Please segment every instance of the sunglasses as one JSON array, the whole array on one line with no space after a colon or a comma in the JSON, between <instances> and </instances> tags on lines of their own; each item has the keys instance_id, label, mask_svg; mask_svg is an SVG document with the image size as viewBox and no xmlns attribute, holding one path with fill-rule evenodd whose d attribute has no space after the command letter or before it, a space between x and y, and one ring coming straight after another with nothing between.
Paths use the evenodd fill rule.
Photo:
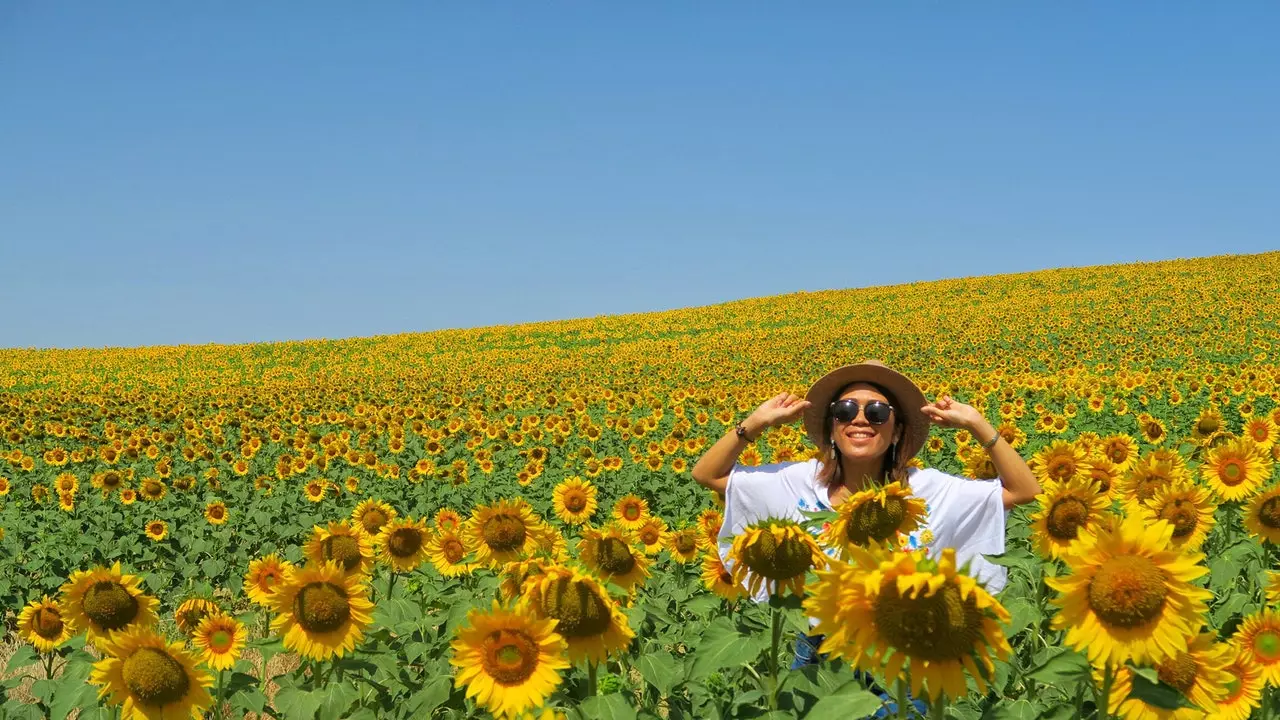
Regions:
<instances>
[{"instance_id":1,"label":"sunglasses","mask_svg":"<svg viewBox=\"0 0 1280 720\"><path fill-rule=\"evenodd\" d=\"M831 417L838 422L845 423L853 421L858 415L861 408L866 418L867 422L873 425L882 425L890 419L894 408L884 401L874 400L861 407L856 399L848 398L831 403L830 408Z\"/></svg>"}]
</instances>

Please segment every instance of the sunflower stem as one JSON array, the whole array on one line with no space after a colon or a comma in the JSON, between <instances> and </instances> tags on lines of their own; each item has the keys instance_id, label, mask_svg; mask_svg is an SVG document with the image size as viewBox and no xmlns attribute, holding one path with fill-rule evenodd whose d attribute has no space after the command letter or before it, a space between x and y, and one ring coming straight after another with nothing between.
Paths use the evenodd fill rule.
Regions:
<instances>
[{"instance_id":1,"label":"sunflower stem","mask_svg":"<svg viewBox=\"0 0 1280 720\"><path fill-rule=\"evenodd\" d=\"M781 609L775 606L771 608L771 650L769 658L770 662L771 680L769 704L771 710L776 710L779 683L778 678L779 669L778 656L783 624Z\"/></svg>"},{"instance_id":2,"label":"sunflower stem","mask_svg":"<svg viewBox=\"0 0 1280 720\"><path fill-rule=\"evenodd\" d=\"M1105 664L1104 673L1104 678L1099 697L1096 716L1103 720L1108 720L1111 716L1109 710L1109 701L1115 674L1113 666L1109 662Z\"/></svg>"},{"instance_id":3,"label":"sunflower stem","mask_svg":"<svg viewBox=\"0 0 1280 720\"><path fill-rule=\"evenodd\" d=\"M929 706L929 715L932 720L945 720L946 716L946 706L943 701L943 696L939 695L933 704Z\"/></svg>"},{"instance_id":4,"label":"sunflower stem","mask_svg":"<svg viewBox=\"0 0 1280 720\"><path fill-rule=\"evenodd\" d=\"M50 652L45 654L46 663L45 661L46 678L52 680L53 678L53 666L55 654Z\"/></svg>"},{"instance_id":5,"label":"sunflower stem","mask_svg":"<svg viewBox=\"0 0 1280 720\"><path fill-rule=\"evenodd\" d=\"M390 573L390 577L388 583L387 594L386 598L389 600L393 597L393 593L396 582L397 575L394 571Z\"/></svg>"},{"instance_id":6,"label":"sunflower stem","mask_svg":"<svg viewBox=\"0 0 1280 720\"><path fill-rule=\"evenodd\" d=\"M218 673L215 704L217 717L221 718L225 717L223 704L224 684L224 680L225 670L219 670Z\"/></svg>"},{"instance_id":7,"label":"sunflower stem","mask_svg":"<svg viewBox=\"0 0 1280 720\"><path fill-rule=\"evenodd\" d=\"M907 681L905 677L900 677L897 681L896 693L897 715L900 720L908 720L910 716L909 714L907 700L908 695L907 688Z\"/></svg>"},{"instance_id":8,"label":"sunflower stem","mask_svg":"<svg viewBox=\"0 0 1280 720\"><path fill-rule=\"evenodd\" d=\"M598 667L596 662L590 661L588 665L588 677L587 698L594 697L597 695L597 677Z\"/></svg>"}]
</instances>

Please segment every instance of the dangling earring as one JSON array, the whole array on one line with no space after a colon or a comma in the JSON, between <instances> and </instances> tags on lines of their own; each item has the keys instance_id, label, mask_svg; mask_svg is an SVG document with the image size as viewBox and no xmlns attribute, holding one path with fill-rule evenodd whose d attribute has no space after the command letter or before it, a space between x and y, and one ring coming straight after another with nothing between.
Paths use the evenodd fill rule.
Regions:
<instances>
[{"instance_id":1,"label":"dangling earring","mask_svg":"<svg viewBox=\"0 0 1280 720\"><path fill-rule=\"evenodd\" d=\"M890 465L891 469L896 470L897 460L897 443L896 441L890 445L889 454Z\"/></svg>"}]
</instances>

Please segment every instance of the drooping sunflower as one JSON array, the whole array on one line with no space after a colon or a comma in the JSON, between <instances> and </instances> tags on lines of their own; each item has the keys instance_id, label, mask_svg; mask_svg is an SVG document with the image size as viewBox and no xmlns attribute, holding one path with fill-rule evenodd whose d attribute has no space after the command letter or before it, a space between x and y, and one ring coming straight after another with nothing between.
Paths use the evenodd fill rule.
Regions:
<instances>
[{"instance_id":1,"label":"drooping sunflower","mask_svg":"<svg viewBox=\"0 0 1280 720\"><path fill-rule=\"evenodd\" d=\"M183 601L174 611L174 620L180 632L189 637L206 617L222 612L217 604L208 598L198 597L192 597Z\"/></svg>"},{"instance_id":2,"label":"drooping sunflower","mask_svg":"<svg viewBox=\"0 0 1280 720\"><path fill-rule=\"evenodd\" d=\"M567 525L580 525L588 522L597 509L597 489L593 484L578 477L569 477L557 485L553 492L553 508L558 518Z\"/></svg>"},{"instance_id":3,"label":"drooping sunflower","mask_svg":"<svg viewBox=\"0 0 1280 720\"><path fill-rule=\"evenodd\" d=\"M274 552L261 558L251 561L244 577L243 587L250 600L262 606L270 606L269 597L284 580L293 568L292 564L278 557Z\"/></svg>"},{"instance_id":4,"label":"drooping sunflower","mask_svg":"<svg viewBox=\"0 0 1280 720\"><path fill-rule=\"evenodd\" d=\"M70 625L64 621L58 604L45 595L40 600L31 602L23 608L18 617L18 634L36 647L38 651L46 653L55 651L59 645L73 637Z\"/></svg>"},{"instance_id":5,"label":"drooping sunflower","mask_svg":"<svg viewBox=\"0 0 1280 720\"><path fill-rule=\"evenodd\" d=\"M207 504L204 513L207 522L214 525L221 525L227 522L229 515L228 510L224 502L220 501L214 501Z\"/></svg>"},{"instance_id":6,"label":"drooping sunflower","mask_svg":"<svg viewBox=\"0 0 1280 720\"><path fill-rule=\"evenodd\" d=\"M1204 442L1224 429L1225 425L1222 415L1213 405L1202 408L1192 427L1192 439L1198 442Z\"/></svg>"},{"instance_id":7,"label":"drooping sunflower","mask_svg":"<svg viewBox=\"0 0 1280 720\"><path fill-rule=\"evenodd\" d=\"M1202 476L1220 500L1227 501L1243 500L1253 495L1271 475L1272 464L1270 457L1260 452L1252 442L1243 438L1235 438L1210 449L1201 468Z\"/></svg>"},{"instance_id":8,"label":"drooping sunflower","mask_svg":"<svg viewBox=\"0 0 1280 720\"><path fill-rule=\"evenodd\" d=\"M819 536L822 546L839 549L841 558L845 558L849 547L885 543L897 546L926 519L926 505L924 500L915 496L899 481L882 486L859 491L851 495L836 508L837 515Z\"/></svg>"},{"instance_id":9,"label":"drooping sunflower","mask_svg":"<svg viewBox=\"0 0 1280 720\"><path fill-rule=\"evenodd\" d=\"M431 534L424 519L413 520L409 518L394 518L387 521L383 526L375 541L379 559L395 572L405 573L414 570L426 560L429 552L428 541Z\"/></svg>"},{"instance_id":10,"label":"drooping sunflower","mask_svg":"<svg viewBox=\"0 0 1280 720\"><path fill-rule=\"evenodd\" d=\"M1078 476L1064 483L1049 481L1042 486L1042 493L1036 498L1040 508L1031 518L1032 538L1036 550L1043 558L1058 559L1076 539L1081 531L1090 529L1107 513L1110 503L1105 495L1101 494L1097 485L1088 477Z\"/></svg>"},{"instance_id":11,"label":"drooping sunflower","mask_svg":"<svg viewBox=\"0 0 1280 720\"><path fill-rule=\"evenodd\" d=\"M1066 629L1066 644L1085 653L1093 663L1160 662L1176 654L1200 628L1211 593L1191 584L1208 570L1199 564L1204 554L1170 548L1174 527L1162 519L1149 524L1136 514L1114 524L1104 522L1082 537L1063 554L1071 574L1045 579L1046 583L1060 594L1050 602L1060 608L1051 623L1054 629Z\"/></svg>"},{"instance_id":12,"label":"drooping sunflower","mask_svg":"<svg viewBox=\"0 0 1280 720\"><path fill-rule=\"evenodd\" d=\"M1151 705L1137 697L1131 697L1133 672L1126 666L1117 667L1108 702L1110 713L1127 720L1197 720L1204 717L1205 712L1214 709L1227 692L1227 687L1230 677L1226 671L1232 649L1228 644L1215 642L1215 635L1203 633L1192 639L1189 646L1155 666L1159 678L1162 682L1175 688L1195 707L1171 709ZM1095 678L1100 684L1103 679L1101 670L1094 669Z\"/></svg>"},{"instance_id":13,"label":"drooping sunflower","mask_svg":"<svg viewBox=\"0 0 1280 720\"><path fill-rule=\"evenodd\" d=\"M540 522L523 499L517 498L509 500L501 499L492 504L477 508L463 527L463 532L467 546L474 550L478 564L494 567L521 559L537 549L541 537Z\"/></svg>"},{"instance_id":14,"label":"drooping sunflower","mask_svg":"<svg viewBox=\"0 0 1280 720\"><path fill-rule=\"evenodd\" d=\"M630 591L649 576L649 560L641 549L637 548L635 535L617 522L611 522L600 528L585 528L577 547L580 561L604 579Z\"/></svg>"},{"instance_id":15,"label":"drooping sunflower","mask_svg":"<svg viewBox=\"0 0 1280 720\"><path fill-rule=\"evenodd\" d=\"M702 577L704 586L714 594L731 602L747 595L741 584L735 581L731 572L724 564L717 552L709 551L704 554L702 562Z\"/></svg>"},{"instance_id":16,"label":"drooping sunflower","mask_svg":"<svg viewBox=\"0 0 1280 720\"><path fill-rule=\"evenodd\" d=\"M557 620L556 630L566 639L568 659L575 664L584 661L603 663L610 654L624 652L634 637L626 617L598 580L576 569L563 565L544 566L542 574L526 583L518 607L538 618Z\"/></svg>"},{"instance_id":17,"label":"drooping sunflower","mask_svg":"<svg viewBox=\"0 0 1280 720\"><path fill-rule=\"evenodd\" d=\"M656 555L662 551L666 545L670 535L667 523L659 517L651 514L634 534L640 543L645 554L651 556Z\"/></svg>"},{"instance_id":18,"label":"drooping sunflower","mask_svg":"<svg viewBox=\"0 0 1280 720\"><path fill-rule=\"evenodd\" d=\"M431 535L428 541L427 555L436 569L443 577L455 577L472 573L479 565L475 563L466 562L466 558L471 551L467 548L462 534L452 530L438 530Z\"/></svg>"},{"instance_id":19,"label":"drooping sunflower","mask_svg":"<svg viewBox=\"0 0 1280 720\"><path fill-rule=\"evenodd\" d=\"M734 582L745 585L749 594L755 597L762 588L771 595L784 595L788 591L797 596L802 596L805 576L809 569L823 567L827 559L813 537L798 523L787 519L767 518L747 526L733 541L730 552Z\"/></svg>"},{"instance_id":20,"label":"drooping sunflower","mask_svg":"<svg viewBox=\"0 0 1280 720\"><path fill-rule=\"evenodd\" d=\"M1260 706L1264 683L1260 671L1253 664L1239 643L1233 640L1228 653L1229 663L1225 669L1228 678L1224 687L1226 695L1218 700L1216 708L1210 710L1203 720L1248 720L1254 708Z\"/></svg>"},{"instance_id":21,"label":"drooping sunflower","mask_svg":"<svg viewBox=\"0 0 1280 720\"><path fill-rule=\"evenodd\" d=\"M88 640L95 642L114 631L120 631L132 626L152 626L158 621L155 611L158 601L142 592L139 577L124 574L118 561L109 569L98 565L87 571L75 571L60 589L61 598L59 605L64 619L74 634L85 630Z\"/></svg>"},{"instance_id":22,"label":"drooping sunflower","mask_svg":"<svg viewBox=\"0 0 1280 720\"><path fill-rule=\"evenodd\" d=\"M1251 419L1245 423L1241 435L1250 441L1264 454L1268 452L1277 440L1277 426L1269 417L1262 416Z\"/></svg>"},{"instance_id":23,"label":"drooping sunflower","mask_svg":"<svg viewBox=\"0 0 1280 720\"><path fill-rule=\"evenodd\" d=\"M614 506L612 513L613 519L626 529L635 530L642 524L649 513L649 507L647 501L634 494L628 494L618 499Z\"/></svg>"},{"instance_id":24,"label":"drooping sunflower","mask_svg":"<svg viewBox=\"0 0 1280 720\"><path fill-rule=\"evenodd\" d=\"M213 686L213 677L198 666L196 658L181 642L169 642L149 627L133 627L113 634L100 642L107 657L95 663L90 682L100 686L99 699L106 699L109 704L122 706L121 720L160 720L189 717L198 720L214 701L206 688Z\"/></svg>"},{"instance_id":25,"label":"drooping sunflower","mask_svg":"<svg viewBox=\"0 0 1280 720\"><path fill-rule=\"evenodd\" d=\"M233 617L220 611L205 617L194 631L192 639L193 644L204 653L200 659L210 667L216 670L226 670L231 668L242 653L246 638L246 627Z\"/></svg>"},{"instance_id":26,"label":"drooping sunflower","mask_svg":"<svg viewBox=\"0 0 1280 720\"><path fill-rule=\"evenodd\" d=\"M354 508L351 517L352 522L356 523L371 537L379 534L386 523L397 517L397 511L389 504L380 500L370 499L365 499Z\"/></svg>"},{"instance_id":27,"label":"drooping sunflower","mask_svg":"<svg viewBox=\"0 0 1280 720\"><path fill-rule=\"evenodd\" d=\"M291 570L269 599L269 606L278 615L272 622L272 630L281 636L287 649L316 660L324 660L335 655L339 657L353 650L372 621L373 603L368 600L368 589L359 576L347 573L342 566L332 561Z\"/></svg>"},{"instance_id":28,"label":"drooping sunflower","mask_svg":"<svg viewBox=\"0 0 1280 720\"><path fill-rule=\"evenodd\" d=\"M1036 452L1028 462L1028 465L1042 485L1048 481L1067 482L1078 476L1088 474L1088 458L1083 449L1071 442L1059 440L1046 445Z\"/></svg>"},{"instance_id":29,"label":"drooping sunflower","mask_svg":"<svg viewBox=\"0 0 1280 720\"><path fill-rule=\"evenodd\" d=\"M682 563L689 563L696 560L699 548L698 541L698 533L696 528L681 526L669 534L667 548L674 559Z\"/></svg>"},{"instance_id":30,"label":"drooping sunflower","mask_svg":"<svg viewBox=\"0 0 1280 720\"><path fill-rule=\"evenodd\" d=\"M891 683L907 674L915 696L941 700L942 695L955 699L966 695L965 670L972 676L982 692L986 692L986 679L995 671L992 655L1003 660L1012 652L1000 624L1010 622L1009 613L974 579L957 571L954 549L945 548L937 561L927 559L927 550L895 551L882 547L864 548L856 546L850 549L850 562L833 561L829 569L817 571L818 580L803 605L807 613L819 621L813 632L826 635L820 651L845 659L865 670L882 670Z\"/></svg>"},{"instance_id":31,"label":"drooping sunflower","mask_svg":"<svg viewBox=\"0 0 1280 720\"><path fill-rule=\"evenodd\" d=\"M311 536L304 549L304 554L311 563L321 564L328 562L336 562L347 574L366 575L371 572L375 556L372 542L359 526L354 526L345 521L329 521L327 528L314 526Z\"/></svg>"},{"instance_id":32,"label":"drooping sunflower","mask_svg":"<svg viewBox=\"0 0 1280 720\"><path fill-rule=\"evenodd\" d=\"M465 687L467 695L498 718L514 718L529 710L542 707L548 697L561 682L559 671L570 666L564 657L567 642L555 629L555 620L533 618L523 613L505 608L495 601L487 614L476 608L469 611L466 625L459 629L455 640L451 644L454 654L449 663L459 668L454 687Z\"/></svg>"},{"instance_id":33,"label":"drooping sunflower","mask_svg":"<svg viewBox=\"0 0 1280 720\"><path fill-rule=\"evenodd\" d=\"M1213 500L1210 491L1188 481L1182 481L1159 488L1151 498L1141 505L1131 507L1131 511L1151 521L1166 520L1173 526L1172 547L1180 549L1199 549L1215 523L1215 512L1218 506Z\"/></svg>"}]
</instances>

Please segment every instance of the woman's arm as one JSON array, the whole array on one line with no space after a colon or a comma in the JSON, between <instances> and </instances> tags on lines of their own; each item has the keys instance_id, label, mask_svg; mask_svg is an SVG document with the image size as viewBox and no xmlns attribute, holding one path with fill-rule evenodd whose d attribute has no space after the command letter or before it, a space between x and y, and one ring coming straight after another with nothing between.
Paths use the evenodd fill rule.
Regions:
<instances>
[{"instance_id":1,"label":"woman's arm","mask_svg":"<svg viewBox=\"0 0 1280 720\"><path fill-rule=\"evenodd\" d=\"M715 491L723 496L726 490L729 476L739 456L748 444L747 440L739 439L735 427L731 429L701 456L691 471L692 478L701 485ZM750 441L757 439L761 433L771 427L792 422L801 416L810 403L790 393L781 393L763 403L742 422Z\"/></svg>"},{"instance_id":2,"label":"woman's arm","mask_svg":"<svg viewBox=\"0 0 1280 720\"><path fill-rule=\"evenodd\" d=\"M1034 474L1020 455L1001 437L988 451L1003 486L1003 501L1006 511L1017 505L1033 502L1042 490ZM936 402L921 409L934 423L947 427L956 427L968 430L977 442L985 444L999 433L975 408L944 395Z\"/></svg>"}]
</instances>

